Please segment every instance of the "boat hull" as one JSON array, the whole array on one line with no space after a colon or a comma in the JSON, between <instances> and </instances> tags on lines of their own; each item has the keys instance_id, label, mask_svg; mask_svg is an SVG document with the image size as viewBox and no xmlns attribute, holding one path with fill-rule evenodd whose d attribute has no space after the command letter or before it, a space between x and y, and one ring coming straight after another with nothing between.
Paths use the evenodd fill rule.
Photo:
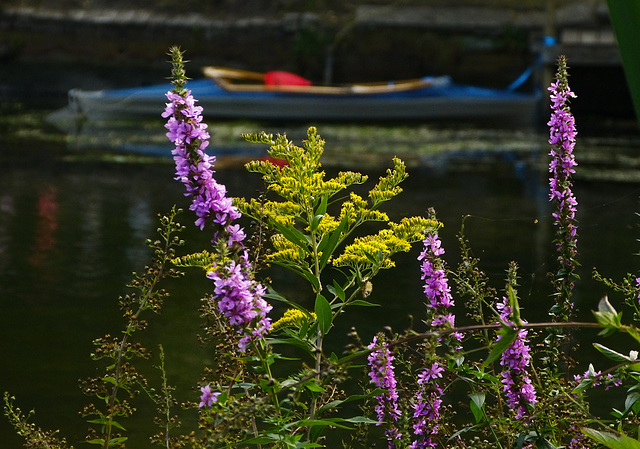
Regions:
<instances>
[{"instance_id":1,"label":"boat hull","mask_svg":"<svg viewBox=\"0 0 640 449\"><path fill-rule=\"evenodd\" d=\"M412 91L363 95L326 95L280 92L226 92L210 80L197 80L188 84L199 105L204 106L204 118L304 121L314 120L325 121L383 121L453 119L476 119L505 120L531 123L537 118L540 96L449 84ZM83 119L94 120L124 119L145 116L159 116L167 101L164 95L172 86L154 86L146 88L106 91L91 91L73 90L69 92L70 105Z\"/></svg>"}]
</instances>

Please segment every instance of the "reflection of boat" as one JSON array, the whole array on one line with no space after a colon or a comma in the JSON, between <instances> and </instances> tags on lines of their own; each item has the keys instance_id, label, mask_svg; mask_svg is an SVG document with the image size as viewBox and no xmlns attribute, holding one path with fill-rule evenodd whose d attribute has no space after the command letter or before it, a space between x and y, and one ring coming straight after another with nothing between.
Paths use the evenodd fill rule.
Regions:
<instances>
[{"instance_id":1,"label":"reflection of boat","mask_svg":"<svg viewBox=\"0 0 640 449\"><path fill-rule=\"evenodd\" d=\"M367 83L333 86L314 85L301 78L286 72L269 72L265 74L240 70L211 67L205 67L206 78L189 82L187 86L205 109L205 116L216 118L352 121L367 120L397 120L502 118L514 122L532 123L540 96L504 90L482 88L457 84L447 77L429 77L395 82ZM70 108L82 117L91 120L160 115L166 101L164 94L172 87L166 84L146 87L113 90L87 91L74 89L69 92Z\"/></svg>"}]
</instances>

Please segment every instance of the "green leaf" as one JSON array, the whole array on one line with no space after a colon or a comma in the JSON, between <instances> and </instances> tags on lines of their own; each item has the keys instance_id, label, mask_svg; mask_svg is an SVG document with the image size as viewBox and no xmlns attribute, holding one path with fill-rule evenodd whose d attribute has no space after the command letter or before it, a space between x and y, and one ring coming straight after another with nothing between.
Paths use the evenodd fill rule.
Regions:
<instances>
[{"instance_id":1,"label":"green leaf","mask_svg":"<svg viewBox=\"0 0 640 449\"><path fill-rule=\"evenodd\" d=\"M274 220L273 223L280 233L288 240L306 251L308 248L307 239L304 234L294 227L288 227Z\"/></svg>"},{"instance_id":2,"label":"green leaf","mask_svg":"<svg viewBox=\"0 0 640 449\"><path fill-rule=\"evenodd\" d=\"M109 446L115 446L120 444L128 440L128 437L119 437L115 438L112 438L109 442Z\"/></svg>"},{"instance_id":3,"label":"green leaf","mask_svg":"<svg viewBox=\"0 0 640 449\"><path fill-rule=\"evenodd\" d=\"M346 421L346 420L338 418L326 418L324 419L304 419L299 421L294 424L304 426L332 426L344 429L351 429L351 427L338 423Z\"/></svg>"},{"instance_id":4,"label":"green leaf","mask_svg":"<svg viewBox=\"0 0 640 449\"><path fill-rule=\"evenodd\" d=\"M460 430L456 432L450 437L447 440L448 442L456 439L461 435L465 433L479 428L483 426L477 424L476 425L465 427Z\"/></svg>"},{"instance_id":5,"label":"green leaf","mask_svg":"<svg viewBox=\"0 0 640 449\"><path fill-rule=\"evenodd\" d=\"M326 298L322 294L318 294L316 298L315 305L314 309L316 314L319 328L322 334L325 335L329 332L332 324L332 319L333 317L331 307L329 303Z\"/></svg>"},{"instance_id":6,"label":"green leaf","mask_svg":"<svg viewBox=\"0 0 640 449\"><path fill-rule=\"evenodd\" d=\"M520 317L520 309L517 296L513 287L510 283L508 286L508 291L510 306L512 310L512 314L513 322L516 326L520 326L523 324Z\"/></svg>"},{"instance_id":7,"label":"green leaf","mask_svg":"<svg viewBox=\"0 0 640 449\"><path fill-rule=\"evenodd\" d=\"M117 386L118 385L117 382L115 378L111 376L106 376L102 378L103 381L107 383L110 383Z\"/></svg>"},{"instance_id":8,"label":"green leaf","mask_svg":"<svg viewBox=\"0 0 640 449\"><path fill-rule=\"evenodd\" d=\"M640 363L634 363L630 365L629 364L627 368L631 370L637 371L640 370Z\"/></svg>"},{"instance_id":9,"label":"green leaf","mask_svg":"<svg viewBox=\"0 0 640 449\"><path fill-rule=\"evenodd\" d=\"M281 295L277 292L270 286L267 286L267 292L263 297L267 299L277 300L277 301L286 303L291 305L292 303L285 297Z\"/></svg>"},{"instance_id":10,"label":"green leaf","mask_svg":"<svg viewBox=\"0 0 640 449\"><path fill-rule=\"evenodd\" d=\"M304 340L296 338L267 338L267 342L272 345L284 344L296 347L303 350L312 356L314 355L314 351L312 347L309 343ZM283 359L283 356L278 358Z\"/></svg>"},{"instance_id":11,"label":"green leaf","mask_svg":"<svg viewBox=\"0 0 640 449\"><path fill-rule=\"evenodd\" d=\"M320 289L320 283L317 277L314 273L305 270L301 270L300 273L312 286L314 290L315 291L321 290Z\"/></svg>"},{"instance_id":12,"label":"green leaf","mask_svg":"<svg viewBox=\"0 0 640 449\"><path fill-rule=\"evenodd\" d=\"M355 300L348 303L350 305L358 306L373 307L380 307L380 304L372 303L368 301L364 300Z\"/></svg>"},{"instance_id":13,"label":"green leaf","mask_svg":"<svg viewBox=\"0 0 640 449\"><path fill-rule=\"evenodd\" d=\"M631 356L626 356L622 354L608 348L598 343L593 343L593 346L600 352L608 358L614 361L619 362L625 362L629 361L630 362L636 360L629 357Z\"/></svg>"},{"instance_id":14,"label":"green leaf","mask_svg":"<svg viewBox=\"0 0 640 449\"><path fill-rule=\"evenodd\" d=\"M536 447L539 449L557 449L559 448L555 446L549 441L545 438L541 437L536 440Z\"/></svg>"},{"instance_id":15,"label":"green leaf","mask_svg":"<svg viewBox=\"0 0 640 449\"><path fill-rule=\"evenodd\" d=\"M622 327L621 320L622 313L618 313L608 300L607 296L604 296L600 301L598 307L598 311L593 313L598 323L603 329L598 335L608 336L617 332Z\"/></svg>"},{"instance_id":16,"label":"green leaf","mask_svg":"<svg viewBox=\"0 0 640 449\"><path fill-rule=\"evenodd\" d=\"M502 327L504 328L497 333L503 337L499 341L494 344L487 358L483 363L483 366L487 366L499 358L508 348L513 342L516 338L518 334L518 330L514 328L510 327Z\"/></svg>"},{"instance_id":17,"label":"green leaf","mask_svg":"<svg viewBox=\"0 0 640 449\"><path fill-rule=\"evenodd\" d=\"M318 409L318 414L326 410L330 410L335 409L343 404L355 401L361 400L380 395L384 390L378 388L373 391L366 394L360 395L350 395L347 399L341 400L335 400L328 403Z\"/></svg>"},{"instance_id":18,"label":"green leaf","mask_svg":"<svg viewBox=\"0 0 640 449\"><path fill-rule=\"evenodd\" d=\"M310 227L311 232L315 232L317 229L321 221L324 216L323 214L320 214L313 217Z\"/></svg>"},{"instance_id":19,"label":"green leaf","mask_svg":"<svg viewBox=\"0 0 640 449\"><path fill-rule=\"evenodd\" d=\"M572 394L580 393L581 392L592 386L593 382L593 378L584 378L576 388L572 390Z\"/></svg>"},{"instance_id":20,"label":"green leaf","mask_svg":"<svg viewBox=\"0 0 640 449\"><path fill-rule=\"evenodd\" d=\"M261 437L250 438L252 439L245 440L236 444L237 445L242 445L246 444L255 445L267 444L271 443L276 440L273 438L268 437L264 436L259 436Z\"/></svg>"},{"instance_id":21,"label":"green leaf","mask_svg":"<svg viewBox=\"0 0 640 449\"><path fill-rule=\"evenodd\" d=\"M367 349L363 349L361 350L355 351L340 358L337 364L345 364L355 358L359 358L361 356L369 353L370 351Z\"/></svg>"},{"instance_id":22,"label":"green leaf","mask_svg":"<svg viewBox=\"0 0 640 449\"><path fill-rule=\"evenodd\" d=\"M640 449L640 442L625 435L617 435L612 433L599 431L594 429L587 428L583 428L582 432L590 438L603 445L611 449Z\"/></svg>"},{"instance_id":23,"label":"green leaf","mask_svg":"<svg viewBox=\"0 0 640 449\"><path fill-rule=\"evenodd\" d=\"M126 429L121 425L119 423L108 418L103 416L99 418L87 421L88 423L104 425L111 425L115 427L124 431L126 431Z\"/></svg>"},{"instance_id":24,"label":"green leaf","mask_svg":"<svg viewBox=\"0 0 640 449\"><path fill-rule=\"evenodd\" d=\"M377 251L376 255L374 257L374 255L370 253L365 251L364 254L369 261L370 261L372 265L376 266L380 264L381 263L383 259L383 255L382 251Z\"/></svg>"},{"instance_id":25,"label":"green leaf","mask_svg":"<svg viewBox=\"0 0 640 449\"><path fill-rule=\"evenodd\" d=\"M343 302L345 301L346 297L345 291L343 289L334 278L333 283L333 285L328 285L327 288L331 294L338 298Z\"/></svg>"},{"instance_id":26,"label":"green leaf","mask_svg":"<svg viewBox=\"0 0 640 449\"><path fill-rule=\"evenodd\" d=\"M637 402L640 398L640 393L638 392L633 392L629 394L628 394L625 400L625 411L629 411Z\"/></svg>"},{"instance_id":27,"label":"green leaf","mask_svg":"<svg viewBox=\"0 0 640 449\"><path fill-rule=\"evenodd\" d=\"M343 233L346 229L348 225L348 217L346 214L338 226L330 235L328 239L323 238L318 247L318 251L322 252L322 254L319 262L319 266L321 270L325 267L329 259L335 250L341 238Z\"/></svg>"},{"instance_id":28,"label":"green leaf","mask_svg":"<svg viewBox=\"0 0 640 449\"><path fill-rule=\"evenodd\" d=\"M328 193L323 195L319 206L315 213L316 213L316 216L320 215L321 216L325 214L326 214L328 203L328 197L329 197Z\"/></svg>"},{"instance_id":29,"label":"green leaf","mask_svg":"<svg viewBox=\"0 0 640 449\"><path fill-rule=\"evenodd\" d=\"M344 420L351 423L359 423L372 424L376 424L379 422L376 420L372 420L372 419L361 416L355 416L357 417L348 418Z\"/></svg>"},{"instance_id":30,"label":"green leaf","mask_svg":"<svg viewBox=\"0 0 640 449\"><path fill-rule=\"evenodd\" d=\"M325 391L323 387L315 383L316 382L312 380L305 383L304 386L306 388L311 392L322 393Z\"/></svg>"},{"instance_id":31,"label":"green leaf","mask_svg":"<svg viewBox=\"0 0 640 449\"><path fill-rule=\"evenodd\" d=\"M99 445L103 446L104 444L104 439L94 439L90 440L87 440L86 443L90 444Z\"/></svg>"},{"instance_id":32,"label":"green leaf","mask_svg":"<svg viewBox=\"0 0 640 449\"><path fill-rule=\"evenodd\" d=\"M468 395L471 399L470 406L471 410L474 416L476 424L480 423L484 417L483 407L485 402L486 394L484 393L473 393Z\"/></svg>"},{"instance_id":33,"label":"green leaf","mask_svg":"<svg viewBox=\"0 0 640 449\"><path fill-rule=\"evenodd\" d=\"M629 326L625 328L626 332L632 337L639 343L640 343L640 333L636 327L634 326Z\"/></svg>"}]
</instances>

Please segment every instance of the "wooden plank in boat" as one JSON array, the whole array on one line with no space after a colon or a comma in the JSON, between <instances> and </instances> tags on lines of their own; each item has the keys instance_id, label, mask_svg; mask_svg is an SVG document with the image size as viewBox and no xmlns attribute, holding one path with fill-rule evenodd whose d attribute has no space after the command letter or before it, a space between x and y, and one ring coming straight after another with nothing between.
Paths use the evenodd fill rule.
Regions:
<instances>
[{"instance_id":1,"label":"wooden plank in boat","mask_svg":"<svg viewBox=\"0 0 640 449\"><path fill-rule=\"evenodd\" d=\"M240 83L236 80L257 81L264 81L264 74L256 72L208 66L203 68L204 75L216 81L220 87L227 91L238 92L278 92L334 95L373 94L399 92L419 89L434 85L433 79L412 79L393 82L360 83L341 86L325 86L313 85L309 86L287 85L268 86L263 83Z\"/></svg>"}]
</instances>

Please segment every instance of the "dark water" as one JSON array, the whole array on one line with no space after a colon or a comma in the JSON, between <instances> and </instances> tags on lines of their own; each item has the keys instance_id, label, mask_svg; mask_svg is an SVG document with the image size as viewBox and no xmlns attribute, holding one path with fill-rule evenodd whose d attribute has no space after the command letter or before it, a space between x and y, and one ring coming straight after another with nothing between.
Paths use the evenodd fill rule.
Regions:
<instances>
[{"instance_id":1,"label":"dark water","mask_svg":"<svg viewBox=\"0 0 640 449\"><path fill-rule=\"evenodd\" d=\"M0 178L0 387L17 397L16 404L26 411L36 408L35 422L46 429L60 429L72 444L79 445L86 427L77 412L87 403L77 386L77 379L97 372L89 357L92 339L122 329L117 303L133 270L141 270L150 257L143 240L153 236L157 226L156 213L167 211L175 203L186 208L180 184L172 180L173 168L167 158L144 163L100 158L83 158L56 144L14 139L2 144ZM472 151L444 162L440 156L422 157L423 166L412 168L402 196L386 208L392 218L422 214L433 206L446 227L441 231L449 263L455 267L457 247L455 239L463 215L468 214L467 234L476 255L482 258L482 266L501 287L508 261L519 261L523 285L520 292L527 319L543 319L550 304L544 276L555 268L551 240L553 233L547 201L546 176L535 164L545 151L542 139L539 151L485 158ZM581 310L594 309L605 289L589 280L591 267L598 266L605 275L615 277L638 270L637 216L640 183L577 180L575 189L579 204L580 253L583 281L576 294ZM150 317L151 325L144 338L148 347L155 350L161 342L167 353L167 370L181 400L197 400L196 384L208 359L208 350L195 342L200 324L197 311L200 296L211 286L195 271L176 287L161 316ZM337 336L354 323L366 339L387 323L400 331L408 322L408 313L420 317L422 301L416 251L398 259L398 269L381 274L374 283L373 300L382 304L363 319L361 311L352 311L338 325ZM238 168L218 169L218 178L233 196L251 195L263 187L259 179ZM152 406L142 404L136 419L129 424L132 447L144 447L142 436L135 428L151 428ZM209 237L189 227L184 236L188 242L185 252L202 249ZM274 271L274 288L286 293L295 292L302 284ZM19 440L4 420L0 420L1 447L19 447ZM363 169L375 179L382 174L381 169ZM185 212L180 220L189 226L194 219Z\"/></svg>"}]
</instances>

